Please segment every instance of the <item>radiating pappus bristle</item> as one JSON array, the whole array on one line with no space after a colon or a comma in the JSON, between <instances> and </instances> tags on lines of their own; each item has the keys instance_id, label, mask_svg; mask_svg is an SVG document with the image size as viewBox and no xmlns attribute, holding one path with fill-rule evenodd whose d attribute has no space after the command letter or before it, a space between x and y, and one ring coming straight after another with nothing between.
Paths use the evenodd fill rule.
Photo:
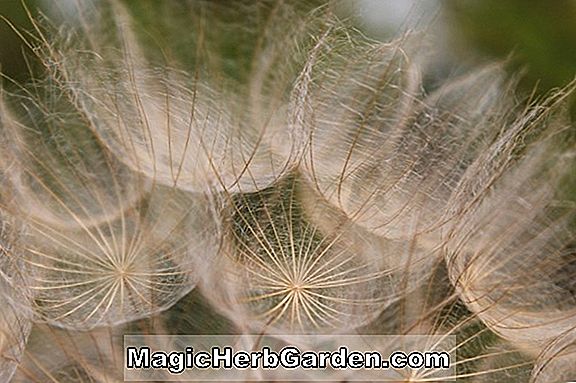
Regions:
<instances>
[{"instance_id":1,"label":"radiating pappus bristle","mask_svg":"<svg viewBox=\"0 0 576 383\"><path fill-rule=\"evenodd\" d=\"M229 203L230 224L225 238L224 255L220 257L220 266L211 270L203 281L202 290L216 308L221 310L241 328L280 334L345 333L370 322L386 308L405 294L409 294L427 276L440 253L429 249L416 241L398 242L375 236L354 224L320 197L299 175L295 174L272 188L257 193L234 196Z\"/></svg>"},{"instance_id":2,"label":"radiating pappus bristle","mask_svg":"<svg viewBox=\"0 0 576 383\"><path fill-rule=\"evenodd\" d=\"M296 12L289 4L269 4L262 2L247 6L248 10L268 16L260 34L253 38L254 31L245 22L237 26L222 23L219 12L229 12L226 7L203 1L192 3L186 11L198 23L193 23L194 37L191 41L192 60L151 59L150 52L156 49L141 33L129 10L119 2L112 1L97 9L87 6L79 11L90 14L91 21L81 25L72 36L73 45L65 36L54 46L44 46L48 60L59 62L53 70L73 96L97 136L127 166L164 184L195 192L205 192L214 188L230 192L249 192L265 188L288 172L294 165L303 144L303 138L286 129L287 102L294 69L293 57L298 57L294 41L306 26L301 21L289 26ZM241 40L254 41L245 45L248 67L249 77L243 80L228 76L226 70L218 71L220 65L231 65L225 59L214 55L221 36L216 34L219 30L223 33L236 33ZM277 29L276 25L289 27L289 31ZM212 18L195 19L206 13ZM164 8L157 4L150 6Z\"/></svg>"},{"instance_id":3,"label":"radiating pappus bristle","mask_svg":"<svg viewBox=\"0 0 576 383\"><path fill-rule=\"evenodd\" d=\"M540 347L573 328L576 320L576 299L573 280L576 261L574 224L576 212L570 192L562 191L562 184L574 184L573 159L576 147L567 128L569 123L565 115L564 101L565 93L559 93L546 104L530 110L507 128L468 170L451 205L458 214L446 241L446 260L450 277L466 304L493 330L509 340L528 344L532 347Z\"/></svg>"},{"instance_id":4,"label":"radiating pappus bristle","mask_svg":"<svg viewBox=\"0 0 576 383\"><path fill-rule=\"evenodd\" d=\"M322 0L158 1L75 1L73 13L61 27L44 16L29 16L34 30L25 33L9 23L30 49L33 77L26 85L4 76L0 90L0 382L114 382L123 380L124 335L222 335L266 337L282 345L310 345L317 340L338 341L348 334L366 340L380 334L407 338L414 335L439 337L426 346L437 346L447 339L454 358L450 375L438 378L439 369L395 370L397 380L536 383L576 382L576 201L576 140L569 105L576 82L537 98L517 92L520 75L509 74L508 62L491 62L453 76L436 73L428 56L433 49L425 32L408 31L385 42L373 41ZM273 381L280 371L245 371L238 379ZM180 340L154 339L154 348L178 348ZM353 380L355 371L333 371L328 379ZM391 349L394 340L374 339L374 348ZM301 378L313 380L323 371L306 371ZM169 379L165 370L158 380Z\"/></svg>"},{"instance_id":5,"label":"radiating pappus bristle","mask_svg":"<svg viewBox=\"0 0 576 383\"><path fill-rule=\"evenodd\" d=\"M191 193L158 183L126 168L94 137L81 111L75 108L59 89L46 87L47 101L26 97L11 96L11 101L18 104L20 113L14 113L3 103L2 132L5 136L3 157L5 180L2 194L5 208L26 227L19 254L13 257L21 266L20 271L38 320L69 328L84 329L127 322L168 308L193 288L218 251L220 227L212 196L204 193ZM56 98L60 103L48 103Z\"/></svg>"},{"instance_id":6,"label":"radiating pappus bristle","mask_svg":"<svg viewBox=\"0 0 576 383\"><path fill-rule=\"evenodd\" d=\"M498 65L489 66L479 71L448 82L431 94L425 94L422 84L419 46L415 41L418 36L407 36L386 44L373 42L335 26L318 38L295 87L291 110L300 117L296 126L311 138L302 167L304 173L324 197L348 215L351 219L374 233L391 238L408 238L416 233L428 234L440 226L451 194L468 166L487 146L505 122L507 110L511 105L510 84L505 80L503 69ZM353 57L363 57L358 63Z\"/></svg>"}]
</instances>

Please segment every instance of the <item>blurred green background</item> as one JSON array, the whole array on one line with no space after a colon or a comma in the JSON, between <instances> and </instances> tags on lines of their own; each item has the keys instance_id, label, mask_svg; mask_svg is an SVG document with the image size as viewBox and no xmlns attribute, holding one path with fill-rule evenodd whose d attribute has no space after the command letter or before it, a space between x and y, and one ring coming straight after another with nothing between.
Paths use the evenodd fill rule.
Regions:
<instances>
[{"instance_id":1,"label":"blurred green background","mask_svg":"<svg viewBox=\"0 0 576 383\"><path fill-rule=\"evenodd\" d=\"M564 85L576 76L576 0L550 0L546 1L536 0L491 0L473 1L451 0L447 3L448 16L454 27L461 35L462 40L482 54L492 57L505 57L512 52L515 67L527 69L527 75L523 84L527 87L531 87L538 82L543 90Z\"/></svg>"},{"instance_id":2,"label":"blurred green background","mask_svg":"<svg viewBox=\"0 0 576 383\"><path fill-rule=\"evenodd\" d=\"M338 8L343 15L352 15L358 26L372 36L384 40L411 26L420 27L432 21L439 36L438 46L445 58L444 66L457 67L463 63L470 65L476 63L480 64L489 60L511 58L510 70L516 72L521 69L525 74L521 82L521 90L529 92L536 88L538 93L544 93L555 87L560 87L570 82L576 76L576 0L366 0L338 0ZM0 63L3 74L21 83L30 78L23 54L26 50L17 35L3 20L0 24ZM73 22L72 11L75 0L25 0L27 7L35 12L39 9L57 25ZM21 0L0 0L0 14L17 26L25 30L31 27ZM186 1L176 0L174 6L182 6ZM58 14L70 15L59 19ZM230 1L230 7L234 7L237 3ZM135 6L137 2L125 1Z\"/></svg>"}]
</instances>

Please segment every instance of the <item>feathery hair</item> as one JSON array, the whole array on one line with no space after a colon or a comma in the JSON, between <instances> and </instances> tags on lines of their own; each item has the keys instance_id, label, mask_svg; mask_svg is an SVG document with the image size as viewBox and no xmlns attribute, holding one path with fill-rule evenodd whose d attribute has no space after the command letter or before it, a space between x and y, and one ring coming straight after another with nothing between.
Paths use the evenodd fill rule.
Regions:
<instances>
[{"instance_id":1,"label":"feathery hair","mask_svg":"<svg viewBox=\"0 0 576 383\"><path fill-rule=\"evenodd\" d=\"M506 63L494 63L446 81L431 91L423 85L428 69L422 33L410 32L384 43L373 41L335 15L330 4L313 1L247 1L129 2L112 0L79 3L69 26L58 28L43 17L33 18L33 33L18 32L43 66L30 84L8 84L0 94L0 295L6 304L0 312L0 380L19 382L114 382L122 380L122 334L259 334L297 343L303 335L382 334L455 336L454 379L472 382L560 382L576 378L576 275L574 177L575 136L567 108L575 83L539 99L516 95L517 78L506 74ZM407 381L435 381L434 371L417 370L398 377ZM347 371L336 371L334 380L352 379ZM272 372L257 379L275 380Z\"/></svg>"}]
</instances>

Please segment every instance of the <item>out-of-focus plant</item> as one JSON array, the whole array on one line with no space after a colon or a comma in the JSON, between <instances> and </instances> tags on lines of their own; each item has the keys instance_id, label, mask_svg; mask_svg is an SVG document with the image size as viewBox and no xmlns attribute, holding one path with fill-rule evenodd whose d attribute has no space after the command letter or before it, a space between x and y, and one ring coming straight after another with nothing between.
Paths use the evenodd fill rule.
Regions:
<instances>
[{"instance_id":1,"label":"out-of-focus plant","mask_svg":"<svg viewBox=\"0 0 576 383\"><path fill-rule=\"evenodd\" d=\"M558 382L574 378L574 325L576 318L574 228L576 209L573 199L575 142L568 107L574 84L537 99L517 95L518 78L506 74L505 64L490 64L444 82L431 92L422 85L427 74L425 34L413 31L385 42L373 41L333 13L331 5L314 2L252 1L128 2L114 0L77 3L73 21L59 28L43 16L31 16L32 32L15 28L44 72L23 85L6 75L0 102L0 294L5 304L0 315L0 377L6 381L105 382L121 380L122 334L269 334L289 342L304 334L424 334L457 336L455 379L474 382ZM427 380L431 371L413 371L411 381ZM45 339L49 339L57 351L47 350Z\"/></svg>"},{"instance_id":2,"label":"out-of-focus plant","mask_svg":"<svg viewBox=\"0 0 576 383\"><path fill-rule=\"evenodd\" d=\"M576 45L576 3L571 0L561 0L550 2L514 0L508 1L485 0L479 1L470 1L450 0L445 3L446 14L463 52L477 51L486 56L494 58L506 58L512 53L513 70L521 68L527 72L521 83L524 91L530 91L536 86L541 94L555 87L563 86L573 80L576 69L576 52L572 47Z\"/></svg>"}]
</instances>

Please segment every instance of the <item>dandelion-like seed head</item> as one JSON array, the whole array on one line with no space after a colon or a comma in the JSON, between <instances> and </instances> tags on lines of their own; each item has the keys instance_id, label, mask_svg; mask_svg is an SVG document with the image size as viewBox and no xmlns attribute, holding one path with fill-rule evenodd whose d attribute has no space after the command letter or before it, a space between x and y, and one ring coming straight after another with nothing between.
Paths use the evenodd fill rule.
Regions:
<instances>
[{"instance_id":1,"label":"dandelion-like seed head","mask_svg":"<svg viewBox=\"0 0 576 383\"><path fill-rule=\"evenodd\" d=\"M119 219L100 226L64 232L55 230L39 222L31 222L31 233L26 251L25 260L33 276L32 288L36 311L42 319L61 326L82 329L96 326L117 324L140 318L165 309L170 306L193 288L204 271L209 266L218 249L218 242L215 233L218 229L209 201L201 196L188 196L184 193L160 188L139 204L137 209L122 212Z\"/></svg>"},{"instance_id":2,"label":"dandelion-like seed head","mask_svg":"<svg viewBox=\"0 0 576 383\"><path fill-rule=\"evenodd\" d=\"M452 378L478 383L499 381L545 383L574 380L576 304L576 275L573 123L567 113L567 100L574 92L574 83L539 100L519 98L514 91L518 80L506 75L506 63L494 63L434 86L427 82L429 67L423 33L409 32L386 43L374 41L334 14L331 6L306 1L172 2L78 1L74 24L58 30L45 19L31 19L34 32L27 35L14 28L42 65L42 74L25 86L9 82L0 89L0 357L0 381L109 382L122 380L122 334L266 334L279 343L302 344L305 335L328 335L333 339L349 334L438 335L424 346L433 348L453 337L448 351L457 354ZM438 370L398 371L399 381L438 381ZM348 372L335 371L334 379L348 379ZM275 379L274 370L253 377ZM157 346L176 348L180 344L160 341ZM385 341L373 347L391 348Z\"/></svg>"},{"instance_id":3,"label":"dandelion-like seed head","mask_svg":"<svg viewBox=\"0 0 576 383\"><path fill-rule=\"evenodd\" d=\"M221 307L228 316L247 328L268 333L285 334L344 333L367 323L393 302L397 300L408 287L400 283L407 275L406 268L421 255L411 254L397 244L382 240L354 225L344 216L319 197L314 197L314 190L296 175L271 188L255 194L234 197L231 201L230 235L221 266L203 285L217 307ZM417 278L416 272L421 265L415 265L412 276ZM388 254L397 259L386 259ZM322 231L329 227L333 230Z\"/></svg>"}]
</instances>

